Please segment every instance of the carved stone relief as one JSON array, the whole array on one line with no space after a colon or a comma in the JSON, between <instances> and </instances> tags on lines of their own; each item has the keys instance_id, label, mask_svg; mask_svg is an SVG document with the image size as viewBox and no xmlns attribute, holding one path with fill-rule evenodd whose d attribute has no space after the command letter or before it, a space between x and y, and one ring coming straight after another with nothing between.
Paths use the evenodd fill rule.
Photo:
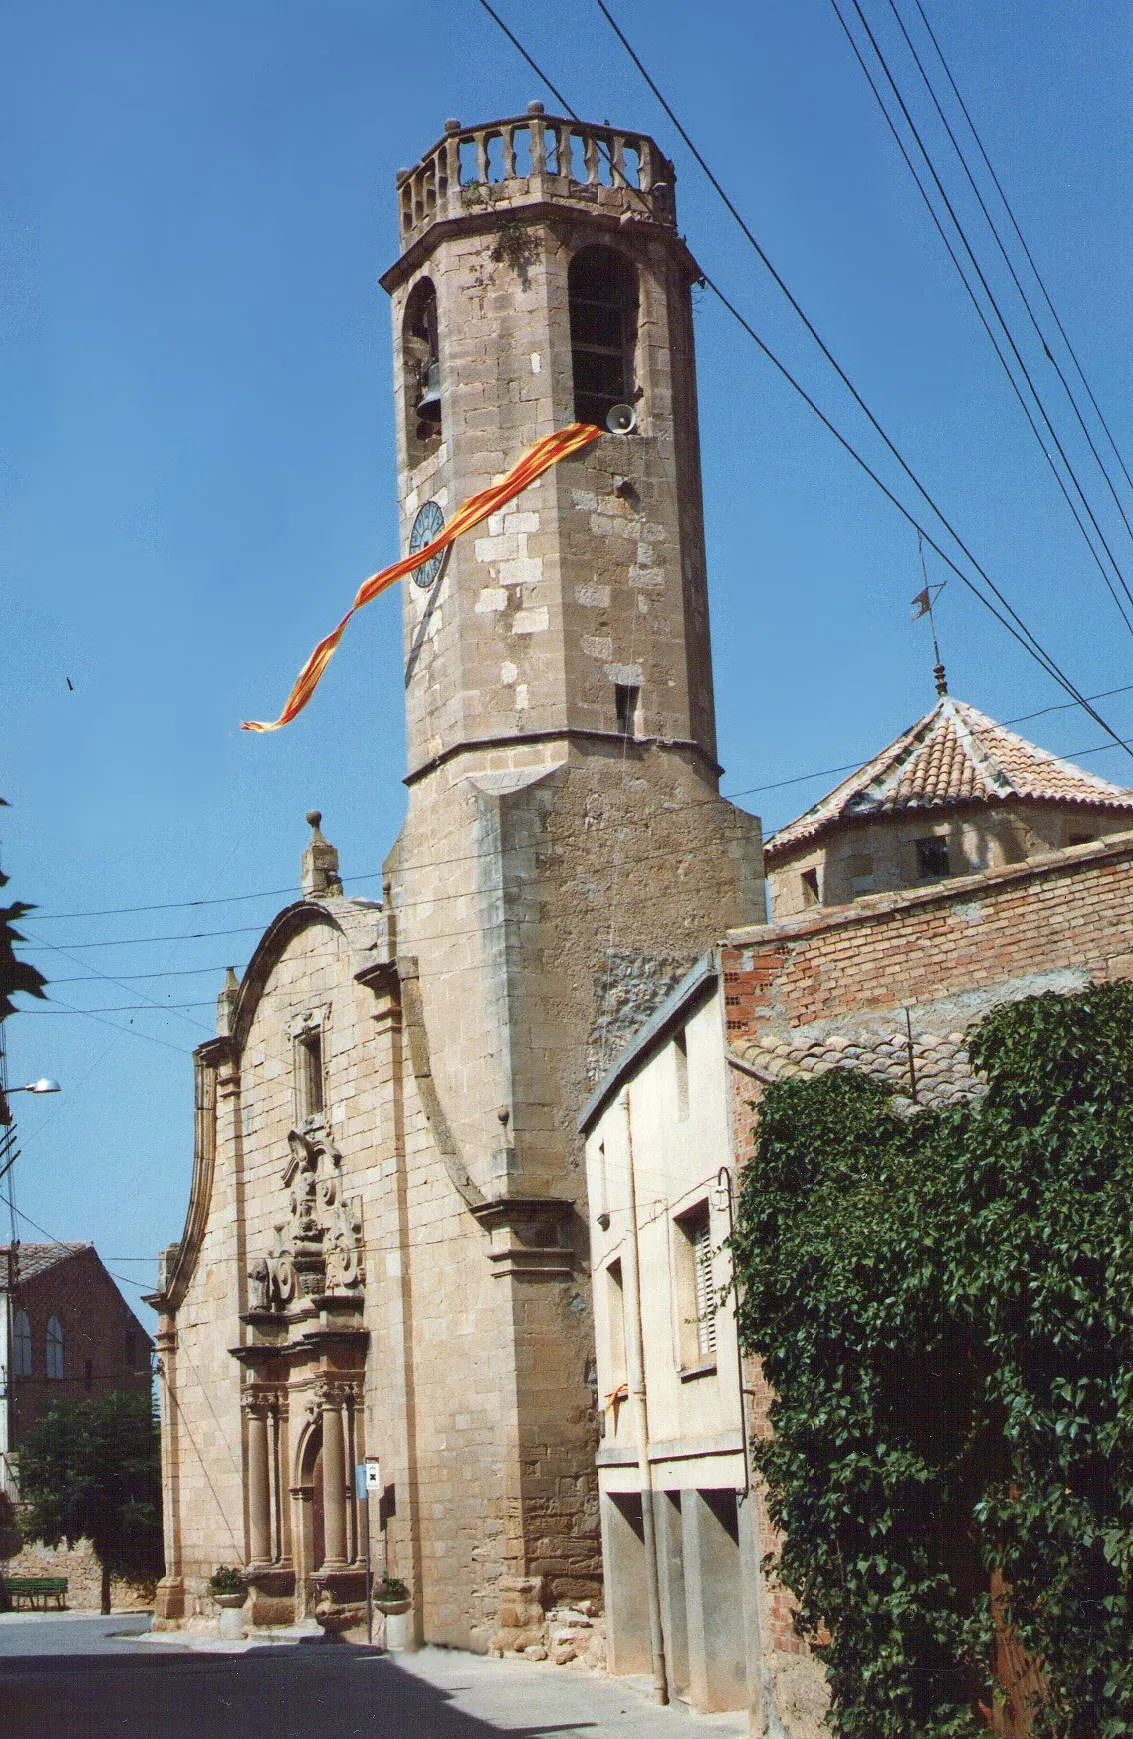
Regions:
<instances>
[{"instance_id":1,"label":"carved stone relief","mask_svg":"<svg viewBox=\"0 0 1133 1739\"><path fill-rule=\"evenodd\" d=\"M345 1198L341 1154L326 1135L292 1130L288 1136L290 1156L281 1178L288 1195L289 1217L275 1226L271 1252L257 1259L249 1270L249 1297L252 1310L281 1311L303 1299L329 1294L349 1294L362 1289L365 1279L361 1197Z\"/></svg>"}]
</instances>

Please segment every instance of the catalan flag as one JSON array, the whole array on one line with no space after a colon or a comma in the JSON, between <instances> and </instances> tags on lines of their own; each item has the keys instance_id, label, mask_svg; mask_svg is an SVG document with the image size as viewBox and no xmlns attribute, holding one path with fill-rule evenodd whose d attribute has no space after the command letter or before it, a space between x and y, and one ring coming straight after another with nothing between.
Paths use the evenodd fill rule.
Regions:
<instances>
[{"instance_id":1,"label":"catalan flag","mask_svg":"<svg viewBox=\"0 0 1133 1739\"><path fill-rule=\"evenodd\" d=\"M399 579L413 572L455 541L458 537L501 509L554 464L589 445L604 432L591 424L573 423L535 443L499 482L471 497L461 505L436 539L365 580L359 589L351 607L335 629L318 643L300 672L280 716L274 721L245 721L241 726L244 731L267 732L276 730L292 721L310 700L353 614Z\"/></svg>"}]
</instances>

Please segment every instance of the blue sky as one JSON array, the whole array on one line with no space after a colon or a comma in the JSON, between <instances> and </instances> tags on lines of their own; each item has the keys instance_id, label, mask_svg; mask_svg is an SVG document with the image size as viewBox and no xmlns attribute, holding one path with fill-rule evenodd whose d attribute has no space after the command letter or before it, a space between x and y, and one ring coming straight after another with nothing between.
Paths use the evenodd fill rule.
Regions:
<instances>
[{"instance_id":1,"label":"blue sky","mask_svg":"<svg viewBox=\"0 0 1133 1739\"><path fill-rule=\"evenodd\" d=\"M394 172L426 151L450 115L468 124L552 100L474 0L103 0L43 0L8 12L0 63L3 183L0 575L4 720L0 848L12 895L38 902L27 953L51 977L55 1001L98 1012L141 1001L205 1004L296 881L307 807L320 806L348 877L374 877L403 813L399 601L389 594L355 620L312 706L287 732L242 736L240 718L274 716L301 661L365 577L397 554L388 311L377 278L396 253ZM765 0L700 9L670 0L610 0L650 69L828 342L998 582L1088 694L1130 683L1130 643L852 59L828 0ZM907 607L921 585L915 537L708 295L696 317L723 786L776 826L820 796L832 779L750 790L869 755L932 702L930 645ZM923 0L1131 469L1130 13L1119 1ZM212 1030L209 1006L139 1013L29 1013L6 1024L13 1082L49 1071L66 1085L59 1099L21 1100L17 1206L56 1236L93 1238L116 1271L150 1285L157 1249L181 1233L191 1163L191 1047ZM863 428L588 0L499 0L499 8L583 116L650 130L677 161L679 222L700 262L849 429ZM953 691L1001 719L1032 712L1064 697L954 582L941 599L941 633ZM1046 746L1073 754L1103 741L1096 724L1063 710L1022 727ZM1083 762L1133 784L1129 758L1112 749ZM1105 703L1120 730L1133 730L1133 693ZM1105 529L1127 570L1133 555L1110 510ZM868 16L894 38L887 0L868 0Z\"/></svg>"}]
</instances>

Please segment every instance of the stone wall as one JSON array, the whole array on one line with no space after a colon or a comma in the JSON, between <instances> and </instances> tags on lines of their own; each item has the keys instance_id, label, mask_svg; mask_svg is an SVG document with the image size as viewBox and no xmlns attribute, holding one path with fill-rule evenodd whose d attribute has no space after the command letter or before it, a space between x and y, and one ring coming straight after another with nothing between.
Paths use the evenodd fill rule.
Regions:
<instances>
[{"instance_id":1,"label":"stone wall","mask_svg":"<svg viewBox=\"0 0 1133 1739\"><path fill-rule=\"evenodd\" d=\"M73 1546L50 1547L39 1541L26 1543L12 1556L0 1560L0 1577L66 1577L68 1586L65 1601L67 1609L99 1611L101 1602L101 1571L97 1557L89 1541L80 1540ZM145 1582L134 1582L111 1578L111 1604L115 1611L140 1611L152 1609L154 1600L154 1584Z\"/></svg>"}]
</instances>

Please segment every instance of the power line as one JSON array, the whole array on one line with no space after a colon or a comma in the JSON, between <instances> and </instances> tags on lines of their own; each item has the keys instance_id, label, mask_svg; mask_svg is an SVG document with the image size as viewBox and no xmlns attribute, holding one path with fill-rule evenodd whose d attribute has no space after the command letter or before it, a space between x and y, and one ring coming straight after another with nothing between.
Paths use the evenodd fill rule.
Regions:
<instances>
[{"instance_id":1,"label":"power line","mask_svg":"<svg viewBox=\"0 0 1133 1739\"><path fill-rule=\"evenodd\" d=\"M476 899L480 890L470 887L464 890L435 894L426 899L402 902L391 907L391 915L395 918L419 906L435 908L446 902ZM819 773L794 776L764 788L782 788L819 777L831 777L852 772L869 763L859 759L841 766L828 768ZM187 937L127 937L95 944L80 944L80 946L138 946L150 941L200 939L213 935L228 935L234 932L226 931L195 933ZM672 846L660 846L653 850L633 854L623 859L623 867L634 867L671 858L673 854ZM412 866L418 870L428 870L455 864L491 861L486 853L470 853ZM465 926L449 931L431 933L426 939L431 945L441 942L462 940L473 934L482 932L483 926ZM1112 751L1112 744L1100 744L1070 752L1075 759L1092 754ZM155 1001L130 1012L162 1012L168 1005ZM685 806L674 805L671 813L701 807L715 799L704 799ZM626 827L646 824L627 820L619 822L615 817L611 824ZM201 973L225 971L224 964L200 969ZM21 1009L21 1013L43 1013L52 1011L37 1009ZM208 1003L186 1004L186 1007L212 1007L211 999ZM152 973L135 975L150 978L166 976L165 974ZM1051 755L1051 760L1057 763L1071 757ZM538 921L533 915L518 920L527 923ZM80 1014L89 1012L70 1005L63 1005ZM131 975L124 975L122 979L113 982L128 983ZM773 831L764 836L767 840L773 836ZM1042 711L1060 710L1057 708L1041 709ZM1066 708L1075 703L1065 703Z\"/></svg>"},{"instance_id":2,"label":"power line","mask_svg":"<svg viewBox=\"0 0 1133 1739\"><path fill-rule=\"evenodd\" d=\"M1133 480L1070 339L1050 296L1010 202L993 165L920 0L914 0L917 10L1001 201L1014 229L1027 261L1100 424L1103 429L1128 485L1133 490Z\"/></svg>"},{"instance_id":3,"label":"power line","mask_svg":"<svg viewBox=\"0 0 1133 1739\"><path fill-rule=\"evenodd\" d=\"M25 1212L15 1207L9 1196L3 1195L4 1200L17 1218L37 1231L48 1240L51 1245L64 1246L74 1241L60 1239L33 1219ZM107 1267L107 1271L114 1278L141 1291L148 1290L145 1286L140 1284L132 1278L116 1273Z\"/></svg>"},{"instance_id":4,"label":"power line","mask_svg":"<svg viewBox=\"0 0 1133 1739\"><path fill-rule=\"evenodd\" d=\"M70 943L72 949L144 946L150 943L204 939L249 933L263 936L265 927L252 925L233 929L116 938ZM51 985L92 983L105 980L126 987L132 982L222 972L231 962L223 962L209 967L117 975L112 978L93 969L89 975L51 981ZM867 755L847 763L774 781L732 796L782 789L855 771L876 757ZM399 900L389 908L370 908L396 918L419 907L434 908L445 902L473 898L475 890L463 889L415 900ZM460 865L494 861L488 852L470 852L403 865L401 876ZM1052 761L1060 762L1113 751L1111 742L1083 747L1062 755L1051 754ZM633 854L624 860L627 865L636 866L670 856L673 848L667 846ZM713 796L667 807L667 816L709 807L724 799ZM1003 723L1004 727L1059 710L1068 710L1079 703L1067 701ZM630 818L615 820L617 826L651 828L650 822ZM148 1005L160 1012L170 1006L154 999ZM30 934L27 939L35 946L53 946ZM450 933L454 937L468 934L467 929ZM1121 693L1124 689L1106 690L1107 694ZM182 1007L207 1006L200 1002ZM24 1008L21 1013L38 1012Z\"/></svg>"},{"instance_id":5,"label":"power line","mask_svg":"<svg viewBox=\"0 0 1133 1739\"><path fill-rule=\"evenodd\" d=\"M1128 600L1133 605L1133 596L1062 444L996 298L988 282L897 83L858 0L851 1L963 247L1065 469ZM1133 634L1133 627L1054 460L1043 439L1030 408L964 268L952 246L929 193L913 163L888 106L873 77L837 0L830 2L905 161L1034 434L1127 629Z\"/></svg>"},{"instance_id":6,"label":"power line","mask_svg":"<svg viewBox=\"0 0 1133 1739\"><path fill-rule=\"evenodd\" d=\"M82 964L67 947L28 936L37 947L45 947L72 960L77 964ZM114 985L121 989L128 989L127 985L113 976L91 968L89 976ZM146 998L144 992L139 991L134 993L141 996L156 1007L165 1006L150 998ZM188 1025L199 1027L200 1023L190 1020L184 1015L176 1016ZM111 944L83 943L79 947L104 946Z\"/></svg>"},{"instance_id":7,"label":"power line","mask_svg":"<svg viewBox=\"0 0 1133 1739\"><path fill-rule=\"evenodd\" d=\"M42 1015L61 1014L76 1014L85 1016L127 1012L132 1013L167 1013L182 1009L210 1008L215 1006L215 997L197 1002L174 1005L155 1004L151 1002L136 1003L93 1009L80 1008L67 1005L38 1007L21 1011L28 1014Z\"/></svg>"},{"instance_id":8,"label":"power line","mask_svg":"<svg viewBox=\"0 0 1133 1739\"><path fill-rule=\"evenodd\" d=\"M37 911L34 921L38 923L80 918L130 914L138 912L196 908L242 902L262 898L296 895L299 891L293 883L288 886L257 892L147 905L60 913L44 913ZM341 878L346 883L379 879L381 871L374 871Z\"/></svg>"},{"instance_id":9,"label":"power line","mask_svg":"<svg viewBox=\"0 0 1133 1739\"><path fill-rule=\"evenodd\" d=\"M917 530L963 584L982 603L1072 698L1082 705L1115 742L1133 756L1133 751L1094 709L1046 651L981 566L865 402L780 275L642 63L603 0L595 1L664 111L781 291L871 424L942 525L1017 626L1013 627L888 487L826 415L715 282L706 273L703 280L792 387L913 528ZM536 73L554 90L546 75L494 12L488 0L478 1L504 29Z\"/></svg>"},{"instance_id":10,"label":"power line","mask_svg":"<svg viewBox=\"0 0 1133 1739\"><path fill-rule=\"evenodd\" d=\"M1133 529L1109 471L1097 448L1073 390L1050 346L996 222L985 200L962 146L958 140L932 80L910 35L896 0L887 1L952 146L961 165L1043 350L1065 392L1090 451L1105 481L1127 533L1133 538ZM964 106L953 78L941 55L942 63L963 110Z\"/></svg>"},{"instance_id":11,"label":"power line","mask_svg":"<svg viewBox=\"0 0 1133 1739\"><path fill-rule=\"evenodd\" d=\"M229 962L223 962L217 965L202 968L161 970L142 973L123 973L118 975L118 981L125 984L135 981L206 975L212 973L225 971ZM99 975L89 974L66 978L53 978L50 982L51 990L60 985L87 984L97 981ZM139 908L139 910L148 910L153 908Z\"/></svg>"},{"instance_id":12,"label":"power line","mask_svg":"<svg viewBox=\"0 0 1133 1739\"><path fill-rule=\"evenodd\" d=\"M126 1034L173 1051L181 1057L186 1057L192 1054L188 1048L170 1042L130 1026L125 1028L117 1022L105 1019L100 1015L76 1008L75 1012L88 1015L87 1017L120 1033Z\"/></svg>"},{"instance_id":13,"label":"power line","mask_svg":"<svg viewBox=\"0 0 1133 1739\"><path fill-rule=\"evenodd\" d=\"M238 894L207 901L163 902L132 907L34 915L34 924L49 918L85 919L110 915L137 915L148 912L192 908L207 904L224 904L295 893L295 886ZM772 791L854 770L866 764L873 756L868 753L847 764L790 775L785 778L695 800L686 805L674 805L668 814L683 808L692 809ZM215 966L117 975L121 983L138 980L197 975L226 970L227 961ZM400 865L401 874L481 860L485 853L470 853ZM1077 699L1053 704L996 722L1006 728L1079 706ZM144 940L184 940L257 931L262 934L262 928L249 926L242 929L186 933L173 937L148 938ZM1055 758L1065 759L1112 751L1112 742L1071 751ZM1092 702L1133 692L1133 684L1125 684L1085 697ZM378 878L380 870L341 878L344 884ZM90 975L73 978L54 978L51 986L90 982Z\"/></svg>"},{"instance_id":14,"label":"power line","mask_svg":"<svg viewBox=\"0 0 1133 1739\"><path fill-rule=\"evenodd\" d=\"M831 421L817 406L813 399L798 382L780 359L761 338L718 286L707 275L704 281L735 318L773 364L810 408L846 451L862 468L898 511L937 553L957 577L997 619L1030 653L1063 690L1082 704L1084 699L1074 685L1037 640L1022 619L993 581L968 548L954 526L928 491L898 448L890 437L860 394L843 367L822 337L794 294L770 259L733 201L728 195L702 154L693 143L692 138L655 81L646 70L645 65L608 8L604 0L594 0L603 15L638 70L641 76L676 129L704 173L712 187L716 191L742 232L775 284L782 292L798 317L803 323L827 361L869 421L897 462L935 514L959 548L964 554L982 580L991 590L1023 634L1017 633L985 597L966 574L944 552L930 534L886 486L845 437L835 428ZM1124 743L1102 718L1088 708L1086 708L1107 733L1118 743L1132 753ZM525 50L521 50L540 77L544 77ZM481 5L487 6L488 0L480 0ZM511 31L507 31L507 35L511 35Z\"/></svg>"}]
</instances>

